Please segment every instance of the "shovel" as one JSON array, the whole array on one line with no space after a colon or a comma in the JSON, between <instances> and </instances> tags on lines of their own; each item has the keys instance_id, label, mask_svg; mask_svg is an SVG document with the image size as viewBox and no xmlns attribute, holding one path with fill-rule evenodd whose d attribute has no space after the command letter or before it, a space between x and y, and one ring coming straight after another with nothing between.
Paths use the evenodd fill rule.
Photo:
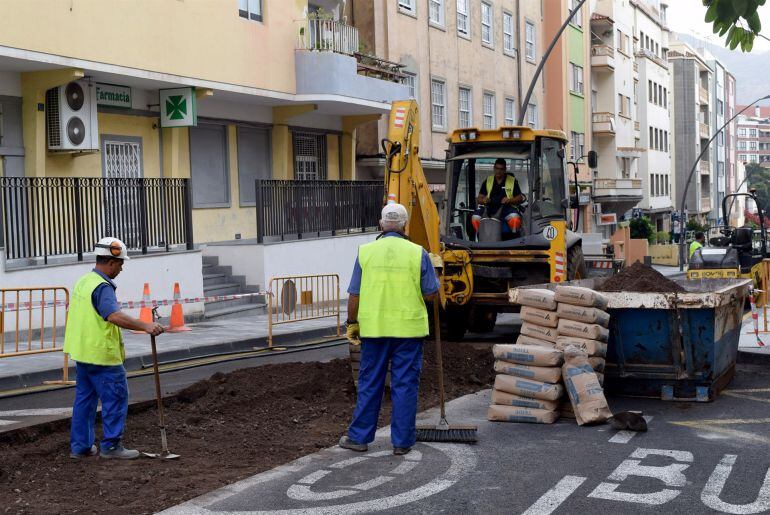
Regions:
<instances>
[{"instance_id":1,"label":"shovel","mask_svg":"<svg viewBox=\"0 0 770 515\"><path fill-rule=\"evenodd\" d=\"M164 459L178 459L180 455L171 453L168 448L162 397L161 392L159 370L157 356L156 339L155 335L151 335L151 341L153 365L157 406L159 417L159 424L161 435L161 444L162 448L160 453L150 453L144 452L143 454L149 458ZM157 307L152 310L153 316L153 320L159 318L157 314Z\"/></svg>"}]
</instances>

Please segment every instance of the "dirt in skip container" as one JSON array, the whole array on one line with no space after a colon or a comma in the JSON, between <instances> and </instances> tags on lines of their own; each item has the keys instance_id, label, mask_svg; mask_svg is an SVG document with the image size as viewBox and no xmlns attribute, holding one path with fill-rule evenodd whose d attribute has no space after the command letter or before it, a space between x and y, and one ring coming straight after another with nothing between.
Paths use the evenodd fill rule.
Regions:
<instances>
[{"instance_id":1,"label":"dirt in skip container","mask_svg":"<svg viewBox=\"0 0 770 515\"><path fill-rule=\"evenodd\" d=\"M324 363L285 363L215 374L210 378L192 385L165 400L169 450L182 456L178 461L142 459L129 462L91 458L77 461L69 458L69 421L61 421L0 436L0 513L154 513L223 486L336 444L349 425L355 402L355 393L348 360L336 360ZM445 382L449 399L490 387L494 379L493 358L489 348L478 348L462 343L446 343L444 347ZM156 410L151 402L139 407L133 405L128 417L125 446L147 451L158 451L160 446ZM418 408L424 410L439 404L433 342L426 342ZM390 413L389 400L386 395L379 426L388 424Z\"/></svg>"},{"instance_id":2,"label":"dirt in skip container","mask_svg":"<svg viewBox=\"0 0 770 515\"><path fill-rule=\"evenodd\" d=\"M625 291L647 293L682 293L686 291L683 287L667 278L663 275L649 266L644 265L640 262L637 262L632 265L623 269L617 274L608 279L595 290L605 292L621 292Z\"/></svg>"}]
</instances>

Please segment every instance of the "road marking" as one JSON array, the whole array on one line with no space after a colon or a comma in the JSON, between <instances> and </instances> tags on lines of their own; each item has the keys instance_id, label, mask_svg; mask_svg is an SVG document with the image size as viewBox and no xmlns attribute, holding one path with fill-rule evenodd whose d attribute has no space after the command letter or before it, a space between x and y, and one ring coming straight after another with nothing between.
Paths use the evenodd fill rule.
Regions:
<instances>
[{"instance_id":1,"label":"road marking","mask_svg":"<svg viewBox=\"0 0 770 515\"><path fill-rule=\"evenodd\" d=\"M54 408L32 409L28 409L4 411L0 411L0 417L22 417L39 416L62 415L71 415L73 409L71 408Z\"/></svg>"},{"instance_id":2,"label":"road marking","mask_svg":"<svg viewBox=\"0 0 770 515\"><path fill-rule=\"evenodd\" d=\"M756 393L766 393L770 392L770 388L756 388L754 389L736 389L724 390L721 394L739 398L743 398L760 402L770 403L770 398L766 397L760 397L749 394Z\"/></svg>"},{"instance_id":3,"label":"road marking","mask_svg":"<svg viewBox=\"0 0 770 515\"><path fill-rule=\"evenodd\" d=\"M615 443L624 444L629 442L638 432L627 430L621 430L616 433L613 437L609 439L609 443ZM645 421L649 424L653 418L652 416L644 416Z\"/></svg>"},{"instance_id":4,"label":"road marking","mask_svg":"<svg viewBox=\"0 0 770 515\"><path fill-rule=\"evenodd\" d=\"M756 419L713 419L689 421L674 421L669 423L704 431L719 433L735 438L770 444L770 438L745 431L723 427L720 426L728 425L763 424L770 423L770 418L760 418Z\"/></svg>"},{"instance_id":5,"label":"road marking","mask_svg":"<svg viewBox=\"0 0 770 515\"><path fill-rule=\"evenodd\" d=\"M366 491L375 488L393 480L395 478L392 476L386 475L382 475L365 482L360 483L351 487L351 488L362 491Z\"/></svg>"},{"instance_id":6,"label":"road marking","mask_svg":"<svg viewBox=\"0 0 770 515\"><path fill-rule=\"evenodd\" d=\"M414 469L418 465L418 461L405 461L401 463L401 464L391 471L392 474L402 475L407 473Z\"/></svg>"},{"instance_id":7,"label":"road marking","mask_svg":"<svg viewBox=\"0 0 770 515\"><path fill-rule=\"evenodd\" d=\"M332 471L324 470L319 470L309 474L296 482L307 485L311 485L315 483L330 473Z\"/></svg>"},{"instance_id":8,"label":"road marking","mask_svg":"<svg viewBox=\"0 0 770 515\"><path fill-rule=\"evenodd\" d=\"M768 469L763 483L760 489L756 500L751 503L739 505L724 502L720 498L723 489L732 471L733 466L738 456L726 454L714 470L701 494L701 499L704 504L710 508L726 513L735 514L750 514L761 513L770 510L770 469Z\"/></svg>"},{"instance_id":9,"label":"road marking","mask_svg":"<svg viewBox=\"0 0 770 515\"><path fill-rule=\"evenodd\" d=\"M365 461L370 458L367 456L358 456L360 457L355 457L335 463L329 466L329 468L334 469L340 469Z\"/></svg>"},{"instance_id":10,"label":"road marking","mask_svg":"<svg viewBox=\"0 0 770 515\"><path fill-rule=\"evenodd\" d=\"M587 477L572 476L568 475L561 479L554 487L549 490L521 515L549 515L559 507L578 488L586 481Z\"/></svg>"}]
</instances>

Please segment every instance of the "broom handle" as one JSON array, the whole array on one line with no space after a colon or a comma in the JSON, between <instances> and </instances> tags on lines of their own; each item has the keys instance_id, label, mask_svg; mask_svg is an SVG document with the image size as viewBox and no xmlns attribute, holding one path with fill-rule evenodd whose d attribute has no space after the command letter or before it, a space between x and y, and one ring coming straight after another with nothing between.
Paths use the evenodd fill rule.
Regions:
<instances>
[{"instance_id":1,"label":"broom handle","mask_svg":"<svg viewBox=\"0 0 770 515\"><path fill-rule=\"evenodd\" d=\"M439 316L439 294L437 293L434 299L434 336L436 345L436 349L438 372L438 377L440 401L440 416L442 421L445 420L445 396L443 372L442 347L441 344L441 332Z\"/></svg>"}]
</instances>

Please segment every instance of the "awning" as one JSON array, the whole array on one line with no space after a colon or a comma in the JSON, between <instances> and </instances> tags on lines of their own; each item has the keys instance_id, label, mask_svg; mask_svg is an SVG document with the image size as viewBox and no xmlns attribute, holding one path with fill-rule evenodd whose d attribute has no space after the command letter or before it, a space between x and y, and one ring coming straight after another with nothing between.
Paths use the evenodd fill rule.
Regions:
<instances>
[{"instance_id":1,"label":"awning","mask_svg":"<svg viewBox=\"0 0 770 515\"><path fill-rule=\"evenodd\" d=\"M495 159L499 158L508 159L518 159L523 160L529 158L529 153L517 152L509 150L480 150L457 156L448 160L453 161L471 159Z\"/></svg>"}]
</instances>

